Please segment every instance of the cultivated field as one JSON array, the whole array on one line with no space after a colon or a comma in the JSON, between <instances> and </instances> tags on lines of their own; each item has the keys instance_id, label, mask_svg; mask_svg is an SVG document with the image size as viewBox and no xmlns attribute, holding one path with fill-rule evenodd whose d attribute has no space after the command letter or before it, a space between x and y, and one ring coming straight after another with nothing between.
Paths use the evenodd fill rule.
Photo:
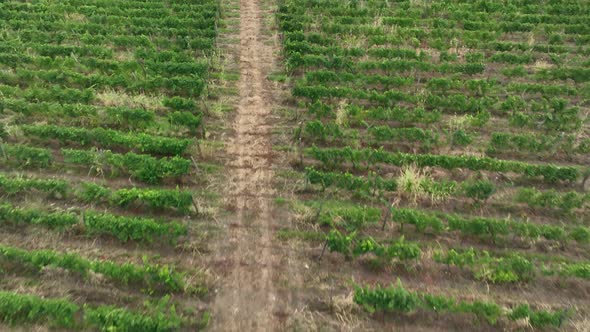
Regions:
<instances>
[{"instance_id":1,"label":"cultivated field","mask_svg":"<svg viewBox=\"0 0 590 332\"><path fill-rule=\"evenodd\" d=\"M208 296L211 279L202 263L199 252L217 195L208 190L208 173L219 167L202 161L213 143L206 140L204 129L208 121L211 104L206 100L212 60L216 44L219 4L215 1L139 1L98 0L94 1L4 1L0 3L0 109L2 144L0 187L3 202L0 206L0 319L10 325L37 324L53 328L114 331L136 331L195 330L207 324L209 314L203 300Z\"/></svg>"},{"instance_id":2,"label":"cultivated field","mask_svg":"<svg viewBox=\"0 0 590 332\"><path fill-rule=\"evenodd\" d=\"M6 331L379 331L590 331L590 3L586 0L497 0L104 0L24 1L0 1L0 289L0 331Z\"/></svg>"},{"instance_id":3,"label":"cultivated field","mask_svg":"<svg viewBox=\"0 0 590 332\"><path fill-rule=\"evenodd\" d=\"M485 330L555 328L584 331L590 328L589 202L590 128L588 121L590 90L590 3L583 1L329 1L279 0L278 24L283 35L284 61L297 107L286 114L294 119L293 144L281 148L291 151L293 171L282 176L298 182L295 199L289 202L293 226L279 234L301 247L315 248L312 255L321 256L321 244L326 251L314 271L323 278L309 279L327 308L341 318L332 327L342 323L353 329L464 329ZM324 310L311 310L316 324ZM302 326L309 322L309 317L301 317ZM361 306L368 316L359 313Z\"/></svg>"}]
</instances>

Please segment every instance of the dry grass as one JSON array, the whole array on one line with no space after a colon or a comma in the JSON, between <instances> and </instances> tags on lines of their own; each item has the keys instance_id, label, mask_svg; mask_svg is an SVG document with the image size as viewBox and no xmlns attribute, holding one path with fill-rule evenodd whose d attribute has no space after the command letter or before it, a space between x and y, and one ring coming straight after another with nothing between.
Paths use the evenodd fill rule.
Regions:
<instances>
[{"instance_id":1,"label":"dry grass","mask_svg":"<svg viewBox=\"0 0 590 332\"><path fill-rule=\"evenodd\" d=\"M348 114L346 108L348 104L346 100L342 100L339 104L337 109L336 110L336 117L335 122L338 126L342 127L346 127L348 124Z\"/></svg>"},{"instance_id":2,"label":"dry grass","mask_svg":"<svg viewBox=\"0 0 590 332\"><path fill-rule=\"evenodd\" d=\"M96 94L96 98L100 105L105 106L123 106L133 108L143 108L151 110L163 110L165 109L162 103L162 96L152 96L143 94L131 95L124 92L113 90L106 90Z\"/></svg>"},{"instance_id":3,"label":"dry grass","mask_svg":"<svg viewBox=\"0 0 590 332\"><path fill-rule=\"evenodd\" d=\"M416 206L419 201L428 200L433 204L437 204L443 202L449 197L449 193L441 191L438 191L431 186L430 183L434 182L432 176L423 169L419 168L414 165L403 167L400 177L398 179L398 193L402 196L407 198L410 204Z\"/></svg>"},{"instance_id":4,"label":"dry grass","mask_svg":"<svg viewBox=\"0 0 590 332\"><path fill-rule=\"evenodd\" d=\"M292 315L290 315L286 325L289 331L340 331L344 332L353 331L372 331L364 322L358 312L358 306L355 305L352 299L352 293L345 295L340 295L332 297L332 313L326 313L313 310L306 306L300 309L296 309Z\"/></svg>"},{"instance_id":5,"label":"dry grass","mask_svg":"<svg viewBox=\"0 0 590 332\"><path fill-rule=\"evenodd\" d=\"M379 27L383 26L383 17L381 16L376 16L374 20L373 25L375 27Z\"/></svg>"},{"instance_id":6,"label":"dry grass","mask_svg":"<svg viewBox=\"0 0 590 332\"><path fill-rule=\"evenodd\" d=\"M365 47L366 43L366 40L358 36L352 35L349 35L345 36L343 41L342 44L343 45L347 48L358 48Z\"/></svg>"},{"instance_id":7,"label":"dry grass","mask_svg":"<svg viewBox=\"0 0 590 332\"><path fill-rule=\"evenodd\" d=\"M6 124L9 123L13 123L12 120L12 116L9 121L5 119L1 120L0 119L0 123L4 124L4 129L7 135L12 138L12 139L21 141L24 137L24 135L20 127L20 126L12 124Z\"/></svg>"},{"instance_id":8,"label":"dry grass","mask_svg":"<svg viewBox=\"0 0 590 332\"><path fill-rule=\"evenodd\" d=\"M413 7L421 7L428 8L431 6L432 2L432 0L410 0L410 5Z\"/></svg>"},{"instance_id":9,"label":"dry grass","mask_svg":"<svg viewBox=\"0 0 590 332\"><path fill-rule=\"evenodd\" d=\"M361 324L359 312L359 307L354 303L353 298L353 291L345 295L337 295L332 297L332 306L333 312L337 320L340 322L341 326L346 327L346 330L352 331L357 329Z\"/></svg>"},{"instance_id":10,"label":"dry grass","mask_svg":"<svg viewBox=\"0 0 590 332\"><path fill-rule=\"evenodd\" d=\"M88 279L89 283L96 286L100 285L104 285L106 282L106 278L103 274L94 272L95 271L89 271L88 274Z\"/></svg>"},{"instance_id":11,"label":"dry grass","mask_svg":"<svg viewBox=\"0 0 590 332\"><path fill-rule=\"evenodd\" d=\"M400 176L398 179L398 192L405 196L409 198L412 205L416 205L419 199L428 197L428 193L426 193L421 185L424 181L428 180L422 169L418 168L414 165L409 165L411 166L404 167Z\"/></svg>"},{"instance_id":12,"label":"dry grass","mask_svg":"<svg viewBox=\"0 0 590 332\"><path fill-rule=\"evenodd\" d=\"M530 31L532 32L529 32L527 39L527 43L529 46L533 46L535 44L536 40L534 34L534 32Z\"/></svg>"},{"instance_id":13,"label":"dry grass","mask_svg":"<svg viewBox=\"0 0 590 332\"><path fill-rule=\"evenodd\" d=\"M127 51L115 51L114 54L114 59L116 59L118 61L131 61L135 60L135 56L134 56L133 52Z\"/></svg>"},{"instance_id":14,"label":"dry grass","mask_svg":"<svg viewBox=\"0 0 590 332\"><path fill-rule=\"evenodd\" d=\"M65 13L64 15L64 19L67 21L75 22L84 23L88 21L85 15L80 13Z\"/></svg>"},{"instance_id":15,"label":"dry grass","mask_svg":"<svg viewBox=\"0 0 590 332\"><path fill-rule=\"evenodd\" d=\"M538 71L539 70L547 69L553 67L553 65L546 61L542 60L538 60L534 63L533 68Z\"/></svg>"},{"instance_id":16,"label":"dry grass","mask_svg":"<svg viewBox=\"0 0 590 332\"><path fill-rule=\"evenodd\" d=\"M54 329L50 329L49 327L37 325L29 325L25 327L19 327L12 325L8 326L1 323L0 324L0 331L22 332L45 332L54 331Z\"/></svg>"},{"instance_id":17,"label":"dry grass","mask_svg":"<svg viewBox=\"0 0 590 332\"><path fill-rule=\"evenodd\" d=\"M468 126L469 120L469 116L467 115L458 115L456 116L451 116L447 121L447 128L448 128L450 132L454 132L458 130L463 130Z\"/></svg>"},{"instance_id":18,"label":"dry grass","mask_svg":"<svg viewBox=\"0 0 590 332\"><path fill-rule=\"evenodd\" d=\"M590 318L582 318L582 319L571 321L571 325L574 331L579 332L586 332L590 331Z\"/></svg>"},{"instance_id":19,"label":"dry grass","mask_svg":"<svg viewBox=\"0 0 590 332\"><path fill-rule=\"evenodd\" d=\"M300 204L296 204L293 209L292 219L294 223L298 224L309 225L312 220L313 220L317 213L317 211L310 207L306 205Z\"/></svg>"}]
</instances>

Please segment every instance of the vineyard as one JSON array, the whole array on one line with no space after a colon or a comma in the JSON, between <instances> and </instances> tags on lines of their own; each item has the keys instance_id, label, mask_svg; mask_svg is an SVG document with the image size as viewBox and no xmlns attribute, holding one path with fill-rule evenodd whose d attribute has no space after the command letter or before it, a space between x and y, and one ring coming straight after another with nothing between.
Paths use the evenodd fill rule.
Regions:
<instances>
[{"instance_id":1,"label":"vineyard","mask_svg":"<svg viewBox=\"0 0 590 332\"><path fill-rule=\"evenodd\" d=\"M45 1L0 0L0 331L562 331L590 331L590 2L586 0L82 0Z\"/></svg>"},{"instance_id":2,"label":"vineyard","mask_svg":"<svg viewBox=\"0 0 590 332\"><path fill-rule=\"evenodd\" d=\"M286 79L291 90L290 109L285 125L292 129L277 148L290 153L291 170L282 173L281 187L296 194L287 204L292 213L292 226L284 227L279 237L306 251L314 263L313 274L322 277L308 279L316 300L329 309L310 310L317 327L337 330L344 324L353 330L510 330L543 329L587 330L590 304L590 119L590 3L584 0L426 1L403 0L387 1L280 0L277 7L277 24L281 33ZM343 309L342 298L354 303L353 309ZM308 315L298 322L305 327Z\"/></svg>"},{"instance_id":3,"label":"vineyard","mask_svg":"<svg viewBox=\"0 0 590 332\"><path fill-rule=\"evenodd\" d=\"M200 254L206 248L219 191L210 184L221 164L210 155L221 144L207 132L216 126L214 86L218 75L216 48L220 22L220 3L215 0L185 1L69 0L65 1L1 1L0 6L0 192L2 199L0 211L0 329L46 327L52 330L153 331L197 330L206 326L209 320L212 279Z\"/></svg>"}]
</instances>

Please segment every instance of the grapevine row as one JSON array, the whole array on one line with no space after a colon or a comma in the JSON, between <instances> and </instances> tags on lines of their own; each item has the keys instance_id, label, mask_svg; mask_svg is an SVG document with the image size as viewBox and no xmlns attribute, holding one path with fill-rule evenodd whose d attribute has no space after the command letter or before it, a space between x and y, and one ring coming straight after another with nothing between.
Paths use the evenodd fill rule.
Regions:
<instances>
[{"instance_id":1,"label":"grapevine row","mask_svg":"<svg viewBox=\"0 0 590 332\"><path fill-rule=\"evenodd\" d=\"M31 266L40 272L43 268L51 266L64 269L77 273L86 279L91 271L99 273L115 281L125 285L130 284L137 284L154 289L161 289L172 292L179 292L184 291L187 286L183 274L175 271L173 268L167 265L153 265L146 262L142 265L138 265L131 263L118 264L112 261L98 260L89 260L75 253L61 253L51 250L35 250L29 251L14 247L0 245L0 256L3 260L27 266Z\"/></svg>"},{"instance_id":2,"label":"grapevine row","mask_svg":"<svg viewBox=\"0 0 590 332\"><path fill-rule=\"evenodd\" d=\"M49 212L38 209L13 207L9 204L2 204L0 208L0 223L17 225L22 224L37 225L60 231L78 231L89 236L111 235L122 242L135 241L150 243L157 239L167 239L174 242L179 236L187 235L187 227L177 222L162 223L150 218L128 217L120 216L104 213L99 213L88 211L81 214L63 211Z\"/></svg>"}]
</instances>

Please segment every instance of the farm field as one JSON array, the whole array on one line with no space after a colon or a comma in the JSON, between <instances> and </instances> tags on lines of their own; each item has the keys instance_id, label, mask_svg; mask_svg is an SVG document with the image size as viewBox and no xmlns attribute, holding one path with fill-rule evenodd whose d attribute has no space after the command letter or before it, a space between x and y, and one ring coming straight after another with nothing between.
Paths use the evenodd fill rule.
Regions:
<instances>
[{"instance_id":1,"label":"farm field","mask_svg":"<svg viewBox=\"0 0 590 332\"><path fill-rule=\"evenodd\" d=\"M284 54L285 76L291 87L290 107L282 111L293 131L275 149L289 153L292 168L280 173L282 192L295 192L294 199L281 202L293 212L290 225L278 234L301 250L309 249L307 255L319 260L306 282L313 290L317 308L298 318L301 325L315 328L363 330L481 330L560 329L575 331L589 330L590 213L589 148L590 46L588 18L590 3L583 1L344 1L280 0L277 10Z\"/></svg>"},{"instance_id":2,"label":"farm field","mask_svg":"<svg viewBox=\"0 0 590 332\"><path fill-rule=\"evenodd\" d=\"M217 1L141 1L98 0L94 1L3 1L0 5L0 131L1 135L0 214L0 311L1 331L11 327L116 331L148 331L197 330L207 325L210 315L209 298L214 279L201 256L213 231L212 220L217 212L219 193L212 183L223 165L212 156L224 145L207 133L217 127L216 104L209 86L216 78L215 67L220 5Z\"/></svg>"},{"instance_id":3,"label":"farm field","mask_svg":"<svg viewBox=\"0 0 590 332\"><path fill-rule=\"evenodd\" d=\"M0 331L562 331L590 331L590 2L583 0L430 1L426 0L109 0L21 1L0 1L0 316Z\"/></svg>"}]
</instances>

